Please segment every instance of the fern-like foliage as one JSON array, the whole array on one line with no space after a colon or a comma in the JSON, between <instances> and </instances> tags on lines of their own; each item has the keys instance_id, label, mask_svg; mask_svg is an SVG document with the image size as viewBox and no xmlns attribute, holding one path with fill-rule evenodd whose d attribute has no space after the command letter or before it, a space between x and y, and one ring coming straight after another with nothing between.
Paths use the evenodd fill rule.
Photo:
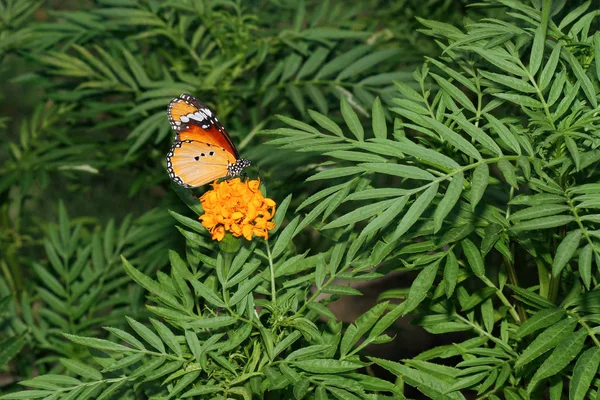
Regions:
<instances>
[{"instance_id":1,"label":"fern-like foliage","mask_svg":"<svg viewBox=\"0 0 600 400\"><path fill-rule=\"evenodd\" d=\"M311 195L299 208L311 207L305 219L322 221L319 230L358 231L373 266L382 261L387 269L420 271L406 297L404 313L420 309L424 314L419 324L433 334L468 330L476 335L459 350L453 347L431 350L418 357L422 360L463 356L465 361L448 370L432 370L432 364L374 361L433 398L469 388L492 397L499 387L507 398L523 398L543 390L540 381L551 380L553 398L560 398L561 374L573 375L569 389L575 398L583 398L591 381L582 364L592 360L596 369L596 295L598 254L596 205L598 106L598 69L589 61L597 59L598 34L589 33L596 13L587 11L588 2L554 23L549 3L538 9L509 1L489 2L482 5L502 4L520 24L508 24L491 18L465 25L466 31L435 21L423 20L424 32L438 38L445 55L431 60L414 74L418 89L397 81L397 96L389 110L396 116L391 130L380 100L373 101L370 130L365 130L352 106L342 99L343 127L321 113L311 111L312 125L281 117L288 126L268 132L283 137L270 142L300 151L313 150L329 157L307 181L328 180L328 187ZM523 288L523 282L530 282L532 273L539 278L529 290ZM392 292L381 294L381 299L395 297Z\"/></svg>"},{"instance_id":2,"label":"fern-like foliage","mask_svg":"<svg viewBox=\"0 0 600 400\"><path fill-rule=\"evenodd\" d=\"M403 310L403 305L392 306L387 302L378 304L342 333L342 325L325 305L341 295L360 295L356 289L336 284L339 279L356 280L373 279L381 275L361 268L350 268L356 259L357 247L349 242L340 243L327 255L294 254L289 245L299 226L299 218L295 219L264 246L256 243L232 253L221 252L214 256L215 247L208 239L206 230L197 221L172 212L173 217L183 226L179 229L188 244L185 259L175 252L170 252L171 274L159 273L156 280L138 270L124 258L124 271L150 294L148 308L155 316L148 326L133 318L127 318L130 330L106 327L113 341L64 333L70 342L90 348L90 361L84 362L65 358L60 360L62 367L79 378L47 374L20 383L35 390L5 395L2 399L39 397L69 398L75 396L106 398L119 398L141 395L164 398L200 396L250 398L253 394L303 398L310 392L319 398L326 398L328 393L340 397L373 397L368 393L387 392L402 397L401 393L391 382L358 373L366 365L358 355L369 345L389 342L392 338L385 333ZM291 199L287 198L279 207L276 217L278 225L282 221ZM305 295L316 280L317 290L309 296ZM319 300L322 294L332 294L328 301Z\"/></svg>"}]
</instances>

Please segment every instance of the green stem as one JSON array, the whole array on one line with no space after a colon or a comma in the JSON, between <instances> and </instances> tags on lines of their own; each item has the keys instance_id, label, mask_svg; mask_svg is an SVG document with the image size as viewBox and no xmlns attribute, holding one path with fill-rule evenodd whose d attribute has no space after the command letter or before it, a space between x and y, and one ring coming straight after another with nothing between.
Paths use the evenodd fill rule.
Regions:
<instances>
[{"instance_id":1,"label":"green stem","mask_svg":"<svg viewBox=\"0 0 600 400\"><path fill-rule=\"evenodd\" d=\"M521 323L522 320L520 316L517 312L515 308L510 302L504 295L502 291L497 287L486 277L482 276L480 279L489 287L496 289L496 295L504 305L508 307L509 312L513 318L517 323Z\"/></svg>"},{"instance_id":2,"label":"green stem","mask_svg":"<svg viewBox=\"0 0 600 400\"><path fill-rule=\"evenodd\" d=\"M276 295L275 278L275 274L272 256L269 243L268 240L265 240L268 259L269 262L270 272L271 289L272 303L275 304L276 302Z\"/></svg>"}]
</instances>

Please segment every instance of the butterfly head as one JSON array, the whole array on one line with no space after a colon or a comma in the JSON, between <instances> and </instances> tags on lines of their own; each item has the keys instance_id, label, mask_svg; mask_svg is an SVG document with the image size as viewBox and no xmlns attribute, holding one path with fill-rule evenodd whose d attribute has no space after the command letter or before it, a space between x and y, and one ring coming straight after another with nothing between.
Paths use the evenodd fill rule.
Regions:
<instances>
[{"instance_id":1,"label":"butterfly head","mask_svg":"<svg viewBox=\"0 0 600 400\"><path fill-rule=\"evenodd\" d=\"M250 160L242 159L238 159L235 163L229 164L227 168L228 171L228 175L232 177L239 176L244 168L248 167L252 164Z\"/></svg>"}]
</instances>

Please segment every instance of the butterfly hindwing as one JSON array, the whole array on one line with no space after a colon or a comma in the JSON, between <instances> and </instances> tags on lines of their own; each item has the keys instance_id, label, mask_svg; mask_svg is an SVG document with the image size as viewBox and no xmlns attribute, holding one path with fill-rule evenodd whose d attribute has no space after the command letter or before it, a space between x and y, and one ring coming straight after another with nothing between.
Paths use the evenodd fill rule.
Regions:
<instances>
[{"instance_id":1,"label":"butterfly hindwing","mask_svg":"<svg viewBox=\"0 0 600 400\"><path fill-rule=\"evenodd\" d=\"M237 150L224 128L212 111L193 96L187 94L183 94L169 102L168 115L171 126L177 133L176 141L193 140L211 144L223 148L231 153L236 159L239 158Z\"/></svg>"},{"instance_id":2,"label":"butterfly hindwing","mask_svg":"<svg viewBox=\"0 0 600 400\"><path fill-rule=\"evenodd\" d=\"M228 175L230 172L231 165L236 165L237 161L233 155L224 148L208 143L192 140L182 140L174 143L171 149L167 155L167 167L170 177L177 183L186 187L198 187Z\"/></svg>"}]
</instances>

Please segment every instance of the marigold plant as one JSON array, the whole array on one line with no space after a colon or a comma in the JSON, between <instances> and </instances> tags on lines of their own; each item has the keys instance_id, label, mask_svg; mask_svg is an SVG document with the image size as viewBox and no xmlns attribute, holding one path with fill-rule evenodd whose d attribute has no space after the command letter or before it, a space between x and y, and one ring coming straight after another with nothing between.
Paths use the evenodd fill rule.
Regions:
<instances>
[{"instance_id":1,"label":"marigold plant","mask_svg":"<svg viewBox=\"0 0 600 400\"><path fill-rule=\"evenodd\" d=\"M212 234L212 239L220 241L225 237L225 233L229 232L236 237L244 236L248 240L252 240L252 235L268 239L269 231L275 227L275 223L271 221L275 213L276 203L272 199L264 197L260 190L260 180L248 180L244 182L239 178L212 183L213 189L199 197L205 213L199 217L203 226Z\"/></svg>"}]
</instances>

